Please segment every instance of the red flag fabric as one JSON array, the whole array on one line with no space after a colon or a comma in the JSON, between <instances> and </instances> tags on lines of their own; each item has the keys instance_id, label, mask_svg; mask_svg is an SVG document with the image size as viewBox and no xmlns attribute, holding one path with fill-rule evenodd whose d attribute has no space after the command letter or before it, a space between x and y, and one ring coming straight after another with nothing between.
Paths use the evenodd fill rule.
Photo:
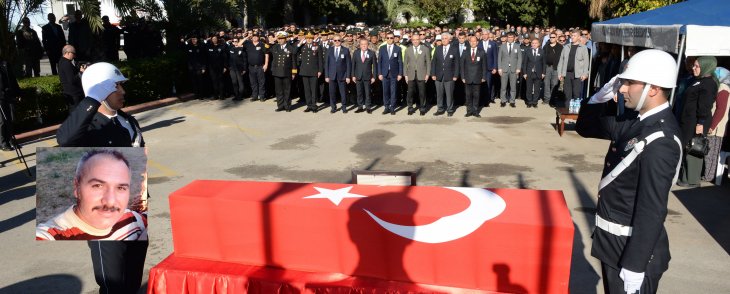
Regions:
<instances>
[{"instance_id":1,"label":"red flag fabric","mask_svg":"<svg viewBox=\"0 0 730 294\"><path fill-rule=\"evenodd\" d=\"M227 181L196 181L175 192L169 197L174 250L177 257L260 266L272 266L293 270L326 273L341 273L350 276L481 290L520 293L567 293L573 237L573 224L561 191L431 187L404 187L317 183L308 184L294 183Z\"/></svg>"}]
</instances>

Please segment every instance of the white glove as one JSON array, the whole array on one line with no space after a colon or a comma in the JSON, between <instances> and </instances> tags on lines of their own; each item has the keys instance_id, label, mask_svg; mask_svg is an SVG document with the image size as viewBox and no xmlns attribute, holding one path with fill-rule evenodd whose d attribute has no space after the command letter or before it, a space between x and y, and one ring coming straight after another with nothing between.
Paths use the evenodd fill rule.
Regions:
<instances>
[{"instance_id":1,"label":"white glove","mask_svg":"<svg viewBox=\"0 0 730 294\"><path fill-rule=\"evenodd\" d=\"M604 103L612 99L616 96L621 85L617 75L610 80L597 92L591 97L588 103L591 104L595 104Z\"/></svg>"},{"instance_id":2,"label":"white glove","mask_svg":"<svg viewBox=\"0 0 730 294\"><path fill-rule=\"evenodd\" d=\"M116 83L111 80L105 80L101 82L88 88L87 91L86 96L90 97L100 102L104 101L110 94L116 91Z\"/></svg>"},{"instance_id":3,"label":"white glove","mask_svg":"<svg viewBox=\"0 0 730 294\"><path fill-rule=\"evenodd\" d=\"M621 268L619 276L624 282L624 289L628 294L632 294L640 290L645 275L644 272L639 273L633 272L624 268Z\"/></svg>"}]
</instances>

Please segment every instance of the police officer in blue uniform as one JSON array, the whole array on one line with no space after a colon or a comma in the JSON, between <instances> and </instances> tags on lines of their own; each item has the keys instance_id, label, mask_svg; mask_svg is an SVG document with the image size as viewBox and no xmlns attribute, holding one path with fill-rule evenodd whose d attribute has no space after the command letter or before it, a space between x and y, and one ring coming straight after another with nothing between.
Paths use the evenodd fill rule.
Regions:
<instances>
[{"instance_id":1,"label":"police officer in blue uniform","mask_svg":"<svg viewBox=\"0 0 730 294\"><path fill-rule=\"evenodd\" d=\"M639 52L629 60L626 71L611 80L586 103L581 107L576 128L580 136L611 140L599 188L596 220L591 255L601 260L603 281L605 293L656 293L660 278L667 269L670 258L667 233L664 226L669 192L678 175L682 151L679 128L668 102L669 93L676 83L676 63L668 53L655 49ZM635 109L616 117L616 105L613 100L619 92L624 95L625 107Z\"/></svg>"},{"instance_id":2,"label":"police officer in blue uniform","mask_svg":"<svg viewBox=\"0 0 730 294\"><path fill-rule=\"evenodd\" d=\"M186 48L188 73L193 85L193 91L197 98L203 98L204 80L204 76L206 69L206 65L207 49L199 43L197 36L193 36L188 41Z\"/></svg>"},{"instance_id":3,"label":"police officer in blue uniform","mask_svg":"<svg viewBox=\"0 0 730 294\"><path fill-rule=\"evenodd\" d=\"M227 46L217 35L211 36L211 43L209 44L207 58L207 67L212 85L213 93L213 100L224 98L224 93L223 74L227 73L228 67L227 69L226 61L228 52L227 50Z\"/></svg>"}]
</instances>

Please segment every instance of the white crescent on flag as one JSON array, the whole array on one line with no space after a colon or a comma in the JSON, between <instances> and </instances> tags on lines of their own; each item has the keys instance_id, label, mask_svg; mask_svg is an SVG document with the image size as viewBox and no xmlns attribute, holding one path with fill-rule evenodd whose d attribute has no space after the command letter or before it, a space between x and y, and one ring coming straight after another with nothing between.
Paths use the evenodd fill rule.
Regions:
<instances>
[{"instance_id":1,"label":"white crescent on flag","mask_svg":"<svg viewBox=\"0 0 730 294\"><path fill-rule=\"evenodd\" d=\"M407 226L390 223L381 219L366 209L364 209L366 213L382 227L391 232L405 238L424 243L442 243L452 241L466 236L470 234L480 227L484 222L501 214L506 207L506 203L503 198L491 191L485 189L473 188L444 187L458 192L467 197L471 202L468 208L459 213L443 217L429 224L417 226Z\"/></svg>"}]
</instances>

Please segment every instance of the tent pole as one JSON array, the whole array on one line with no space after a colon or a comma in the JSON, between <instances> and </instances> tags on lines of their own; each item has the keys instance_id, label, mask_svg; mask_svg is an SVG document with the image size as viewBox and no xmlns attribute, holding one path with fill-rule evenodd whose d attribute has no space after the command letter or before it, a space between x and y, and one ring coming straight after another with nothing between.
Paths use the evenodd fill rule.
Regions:
<instances>
[{"instance_id":1,"label":"tent pole","mask_svg":"<svg viewBox=\"0 0 730 294\"><path fill-rule=\"evenodd\" d=\"M596 52L590 52L589 55L589 68L588 77L586 81L588 86L587 87L587 94L585 98L589 98L591 95L591 89L592 85L591 80L592 66L593 60L592 55ZM595 47L598 48L597 44Z\"/></svg>"},{"instance_id":2,"label":"tent pole","mask_svg":"<svg viewBox=\"0 0 730 294\"><path fill-rule=\"evenodd\" d=\"M684 52L685 48L686 40L686 33L682 35L680 43L680 48L677 59L677 66L676 71L678 77L678 75L680 66L682 62L682 56ZM670 99L670 105L674 107L675 96L675 92L677 87L673 87Z\"/></svg>"},{"instance_id":3,"label":"tent pole","mask_svg":"<svg viewBox=\"0 0 730 294\"><path fill-rule=\"evenodd\" d=\"M625 54L624 49L625 47L622 43L621 48L621 61L623 62L625 58ZM622 69L618 70L620 71L624 70Z\"/></svg>"}]
</instances>

